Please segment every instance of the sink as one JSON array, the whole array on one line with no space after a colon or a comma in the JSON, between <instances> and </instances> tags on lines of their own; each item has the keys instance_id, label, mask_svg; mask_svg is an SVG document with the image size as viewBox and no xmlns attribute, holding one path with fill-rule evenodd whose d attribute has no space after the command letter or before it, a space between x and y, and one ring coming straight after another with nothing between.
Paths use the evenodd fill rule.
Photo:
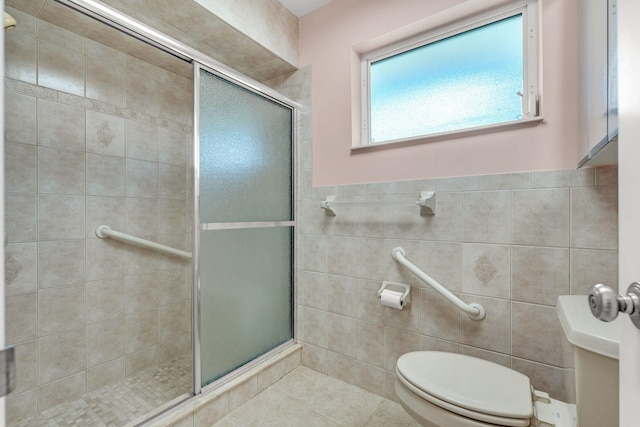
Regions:
<instances>
[{"instance_id":1,"label":"sink","mask_svg":"<svg viewBox=\"0 0 640 427\"><path fill-rule=\"evenodd\" d=\"M561 325L569 342L575 346L617 360L619 359L619 323L618 319L607 323L596 319L591 313L588 304L588 297L585 295L568 295L559 297L556 306Z\"/></svg>"}]
</instances>

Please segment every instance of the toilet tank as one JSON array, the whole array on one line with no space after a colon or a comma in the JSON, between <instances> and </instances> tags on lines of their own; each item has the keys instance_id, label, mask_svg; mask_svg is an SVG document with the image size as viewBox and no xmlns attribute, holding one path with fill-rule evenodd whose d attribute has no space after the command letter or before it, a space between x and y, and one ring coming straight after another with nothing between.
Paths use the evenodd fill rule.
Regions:
<instances>
[{"instance_id":1,"label":"toilet tank","mask_svg":"<svg viewBox=\"0 0 640 427\"><path fill-rule=\"evenodd\" d=\"M619 378L618 367L619 327L618 320L607 323L598 320L591 314L588 304L588 299L586 295L573 295L558 297L557 309L561 324L568 341L572 344L575 364L576 400L578 423L579 427L591 427L618 426Z\"/></svg>"}]
</instances>

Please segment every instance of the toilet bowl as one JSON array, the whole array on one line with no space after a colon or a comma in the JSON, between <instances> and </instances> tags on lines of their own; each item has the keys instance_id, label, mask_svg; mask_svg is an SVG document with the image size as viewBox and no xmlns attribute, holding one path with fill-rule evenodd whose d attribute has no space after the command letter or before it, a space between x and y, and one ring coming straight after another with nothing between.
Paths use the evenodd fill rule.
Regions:
<instances>
[{"instance_id":1,"label":"toilet bowl","mask_svg":"<svg viewBox=\"0 0 640 427\"><path fill-rule=\"evenodd\" d=\"M426 427L537 426L574 427L601 427L618 425L619 384L618 380L619 370L618 358L619 330L617 321L606 323L597 320L591 315L586 295L559 296L556 306L561 326L573 350L573 364L575 371L576 405L549 398L548 394L534 389L531 385L528 377L507 367L469 356L454 353L422 351L404 354L397 360L395 390L401 405L412 417Z\"/></svg>"},{"instance_id":2,"label":"toilet bowl","mask_svg":"<svg viewBox=\"0 0 640 427\"><path fill-rule=\"evenodd\" d=\"M461 354L423 351L404 354L397 361L395 391L405 411L424 426L431 427L467 427L506 426L515 427L538 426L573 427L577 426L575 405L562 402L549 398L548 394L533 389L527 376L501 365Z\"/></svg>"}]
</instances>

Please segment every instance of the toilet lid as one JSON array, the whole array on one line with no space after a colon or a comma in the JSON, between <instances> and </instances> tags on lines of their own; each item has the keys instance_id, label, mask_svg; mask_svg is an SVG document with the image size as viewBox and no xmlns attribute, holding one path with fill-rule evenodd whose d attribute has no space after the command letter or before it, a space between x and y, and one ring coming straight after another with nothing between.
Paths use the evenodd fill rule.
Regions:
<instances>
[{"instance_id":1,"label":"toilet lid","mask_svg":"<svg viewBox=\"0 0 640 427\"><path fill-rule=\"evenodd\" d=\"M504 366L480 359L459 354L442 352L411 352L401 356L397 363L397 371L405 380L423 392L447 403L474 412L505 418L528 419L533 416L533 407L530 382L528 377Z\"/></svg>"}]
</instances>

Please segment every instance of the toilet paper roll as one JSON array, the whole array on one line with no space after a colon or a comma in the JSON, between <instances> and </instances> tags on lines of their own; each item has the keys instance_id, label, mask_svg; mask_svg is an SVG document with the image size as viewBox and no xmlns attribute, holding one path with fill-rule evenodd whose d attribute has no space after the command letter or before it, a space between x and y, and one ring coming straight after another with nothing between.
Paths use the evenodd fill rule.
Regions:
<instances>
[{"instance_id":1,"label":"toilet paper roll","mask_svg":"<svg viewBox=\"0 0 640 427\"><path fill-rule=\"evenodd\" d=\"M403 293L401 292L393 291L388 289L384 289L381 294L381 301L383 305L392 308L401 310L403 309L402 300Z\"/></svg>"}]
</instances>

